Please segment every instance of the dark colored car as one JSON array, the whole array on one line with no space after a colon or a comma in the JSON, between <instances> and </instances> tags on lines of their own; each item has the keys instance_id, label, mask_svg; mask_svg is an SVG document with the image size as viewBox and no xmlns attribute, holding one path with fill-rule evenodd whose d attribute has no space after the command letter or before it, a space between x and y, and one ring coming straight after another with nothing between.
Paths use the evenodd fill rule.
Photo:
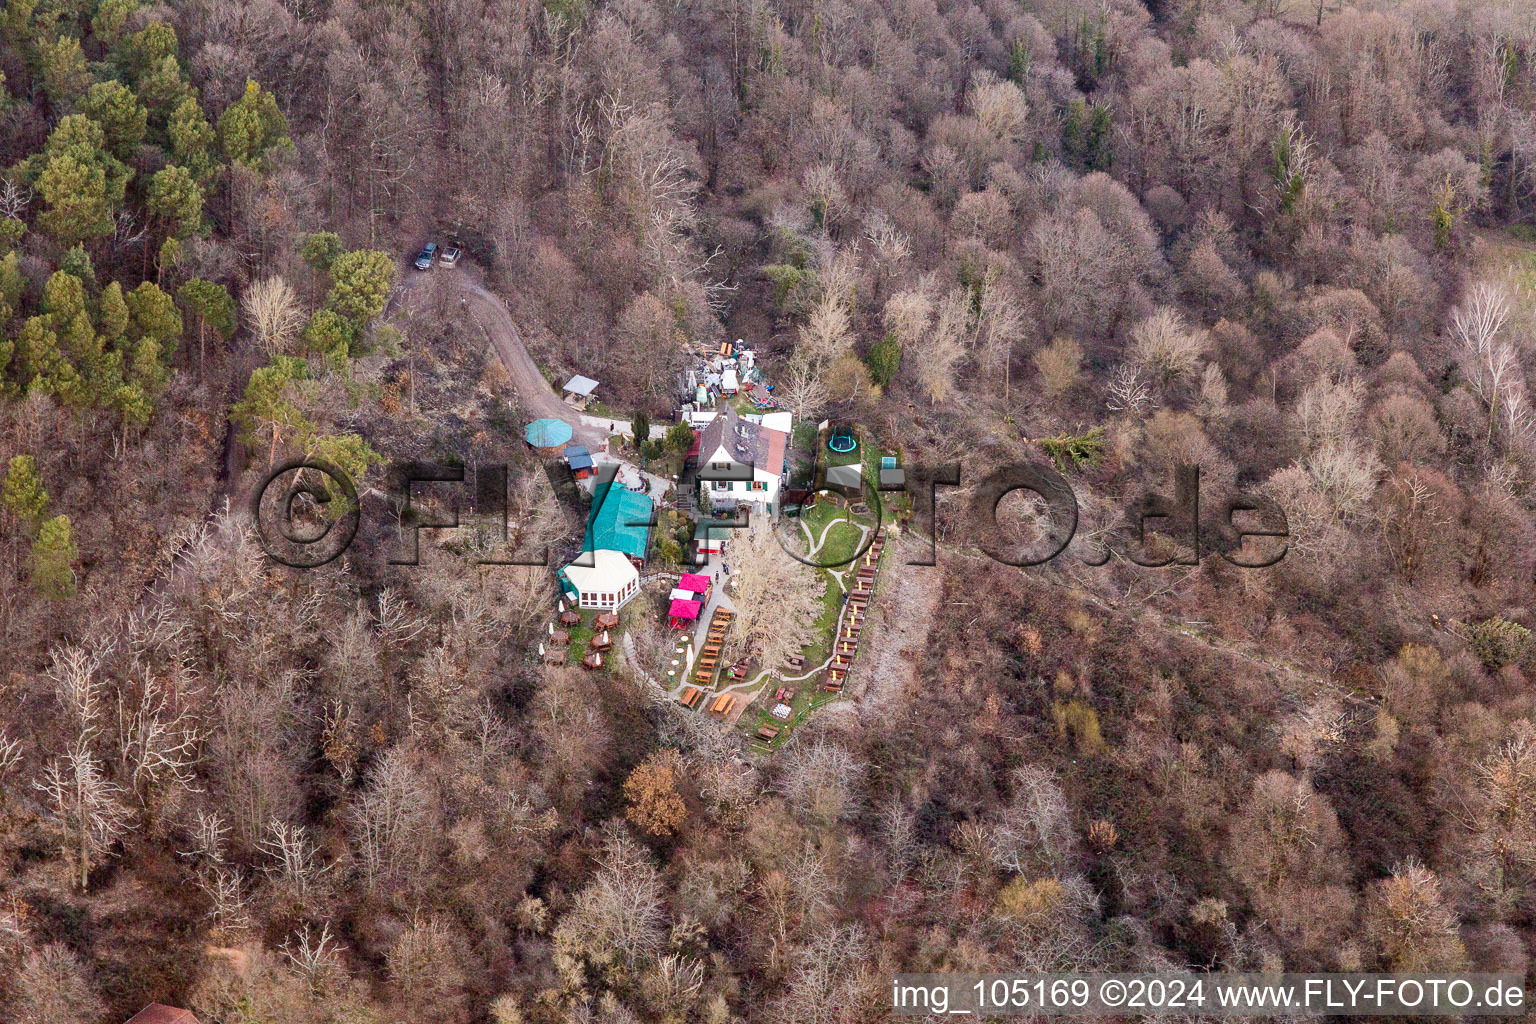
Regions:
<instances>
[{"instance_id":1,"label":"dark colored car","mask_svg":"<svg viewBox=\"0 0 1536 1024\"><path fill-rule=\"evenodd\" d=\"M438 258L438 245L434 242L427 242L414 260L414 267L420 271L429 271Z\"/></svg>"}]
</instances>

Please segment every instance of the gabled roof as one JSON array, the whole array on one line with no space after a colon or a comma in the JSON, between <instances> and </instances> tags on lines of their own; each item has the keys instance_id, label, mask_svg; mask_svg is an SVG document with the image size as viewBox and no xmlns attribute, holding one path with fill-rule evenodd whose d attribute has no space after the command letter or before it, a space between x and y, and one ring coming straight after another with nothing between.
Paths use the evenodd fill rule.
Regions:
<instances>
[{"instance_id":1,"label":"gabled roof","mask_svg":"<svg viewBox=\"0 0 1536 1024\"><path fill-rule=\"evenodd\" d=\"M572 377L563 387L564 392L577 394L584 397L589 396L598 385L597 381L579 374Z\"/></svg>"},{"instance_id":2,"label":"gabled roof","mask_svg":"<svg viewBox=\"0 0 1536 1024\"><path fill-rule=\"evenodd\" d=\"M743 419L727 403L703 431L700 447L700 457L712 459L717 451L724 448L733 461L751 466L777 476L783 472L785 451L788 443L788 434L782 431L770 429Z\"/></svg>"},{"instance_id":3,"label":"gabled roof","mask_svg":"<svg viewBox=\"0 0 1536 1024\"><path fill-rule=\"evenodd\" d=\"M600 549L578 558L576 562L591 560L593 565L585 566L574 563L566 565L559 573L570 588L563 588L569 593L571 588L582 593L616 592L639 577L634 566L624 554L617 551Z\"/></svg>"},{"instance_id":4,"label":"gabled roof","mask_svg":"<svg viewBox=\"0 0 1536 1024\"><path fill-rule=\"evenodd\" d=\"M654 507L652 500L647 496L610 482L599 485L595 490L583 547L585 551L619 551L636 558L645 559Z\"/></svg>"},{"instance_id":5,"label":"gabled roof","mask_svg":"<svg viewBox=\"0 0 1536 1024\"><path fill-rule=\"evenodd\" d=\"M829 467L826 473L826 482L829 487L834 486L852 490L861 489L863 484L863 473L861 464L852 464L839 466Z\"/></svg>"},{"instance_id":6,"label":"gabled roof","mask_svg":"<svg viewBox=\"0 0 1536 1024\"><path fill-rule=\"evenodd\" d=\"M197 1018L187 1010L170 1007L162 1004L151 1003L129 1020L127 1024L198 1024Z\"/></svg>"}]
</instances>

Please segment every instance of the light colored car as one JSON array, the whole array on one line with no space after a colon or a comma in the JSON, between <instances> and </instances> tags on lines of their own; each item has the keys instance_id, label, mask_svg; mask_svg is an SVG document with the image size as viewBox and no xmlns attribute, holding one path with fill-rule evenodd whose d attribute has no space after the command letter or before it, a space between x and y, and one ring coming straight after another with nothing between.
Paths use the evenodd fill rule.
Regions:
<instances>
[{"instance_id":1,"label":"light colored car","mask_svg":"<svg viewBox=\"0 0 1536 1024\"><path fill-rule=\"evenodd\" d=\"M446 246L441 251L439 257L440 264L445 267L452 267L456 265L462 254L460 249L454 246Z\"/></svg>"}]
</instances>

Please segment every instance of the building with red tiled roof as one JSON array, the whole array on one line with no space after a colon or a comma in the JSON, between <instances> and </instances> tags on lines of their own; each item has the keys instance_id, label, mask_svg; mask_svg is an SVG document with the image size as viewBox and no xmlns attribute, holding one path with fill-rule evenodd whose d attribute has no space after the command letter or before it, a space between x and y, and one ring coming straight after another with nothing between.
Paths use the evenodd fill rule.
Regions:
<instances>
[{"instance_id":1,"label":"building with red tiled roof","mask_svg":"<svg viewBox=\"0 0 1536 1024\"><path fill-rule=\"evenodd\" d=\"M779 490L785 479L785 457L790 434L742 419L729 405L725 405L701 434L698 464L703 507L726 513L745 503L759 505L770 515L777 515Z\"/></svg>"}]
</instances>

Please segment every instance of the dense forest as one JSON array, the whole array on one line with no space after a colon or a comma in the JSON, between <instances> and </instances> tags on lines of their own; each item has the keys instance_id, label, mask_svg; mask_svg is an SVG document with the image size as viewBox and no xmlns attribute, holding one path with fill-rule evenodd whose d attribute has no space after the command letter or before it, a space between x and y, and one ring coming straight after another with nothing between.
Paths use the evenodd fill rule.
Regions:
<instances>
[{"instance_id":1,"label":"dense forest","mask_svg":"<svg viewBox=\"0 0 1536 1024\"><path fill-rule=\"evenodd\" d=\"M189 1007L204 1024L847 1022L884 1019L894 970L1527 970L1536 934L1536 527L1536 6L1507 0L2 0L0 16L0 1014L23 1024L117 1024L151 1000ZM896 565L871 628L914 644L768 757L644 689L629 672L542 666L533 651L557 593L544 567L476 565L473 544L424 542L420 566L390 564L405 522L385 480L397 460L510 464L512 530L528 551L581 531L516 433L526 398L439 276L396 269L427 237L454 238L550 380L598 376L613 408L672 418L678 373L702 347L751 338L796 419L857 421L910 465L963 464L905 560L933 533L936 565ZM326 459L359 480L361 533L347 556L308 572L273 563L254 538L245 502L269 466L298 454ZM1198 464L1203 493L1269 496L1290 524L1284 560L1256 571L1153 530L1140 566L1115 543L1129 507ZM970 500L990 467L1024 462L1062 471L1079 501L1078 534L1063 558L1021 569L981 555ZM1001 527L1022 544L1042 530L1041 507L1010 495Z\"/></svg>"}]
</instances>

